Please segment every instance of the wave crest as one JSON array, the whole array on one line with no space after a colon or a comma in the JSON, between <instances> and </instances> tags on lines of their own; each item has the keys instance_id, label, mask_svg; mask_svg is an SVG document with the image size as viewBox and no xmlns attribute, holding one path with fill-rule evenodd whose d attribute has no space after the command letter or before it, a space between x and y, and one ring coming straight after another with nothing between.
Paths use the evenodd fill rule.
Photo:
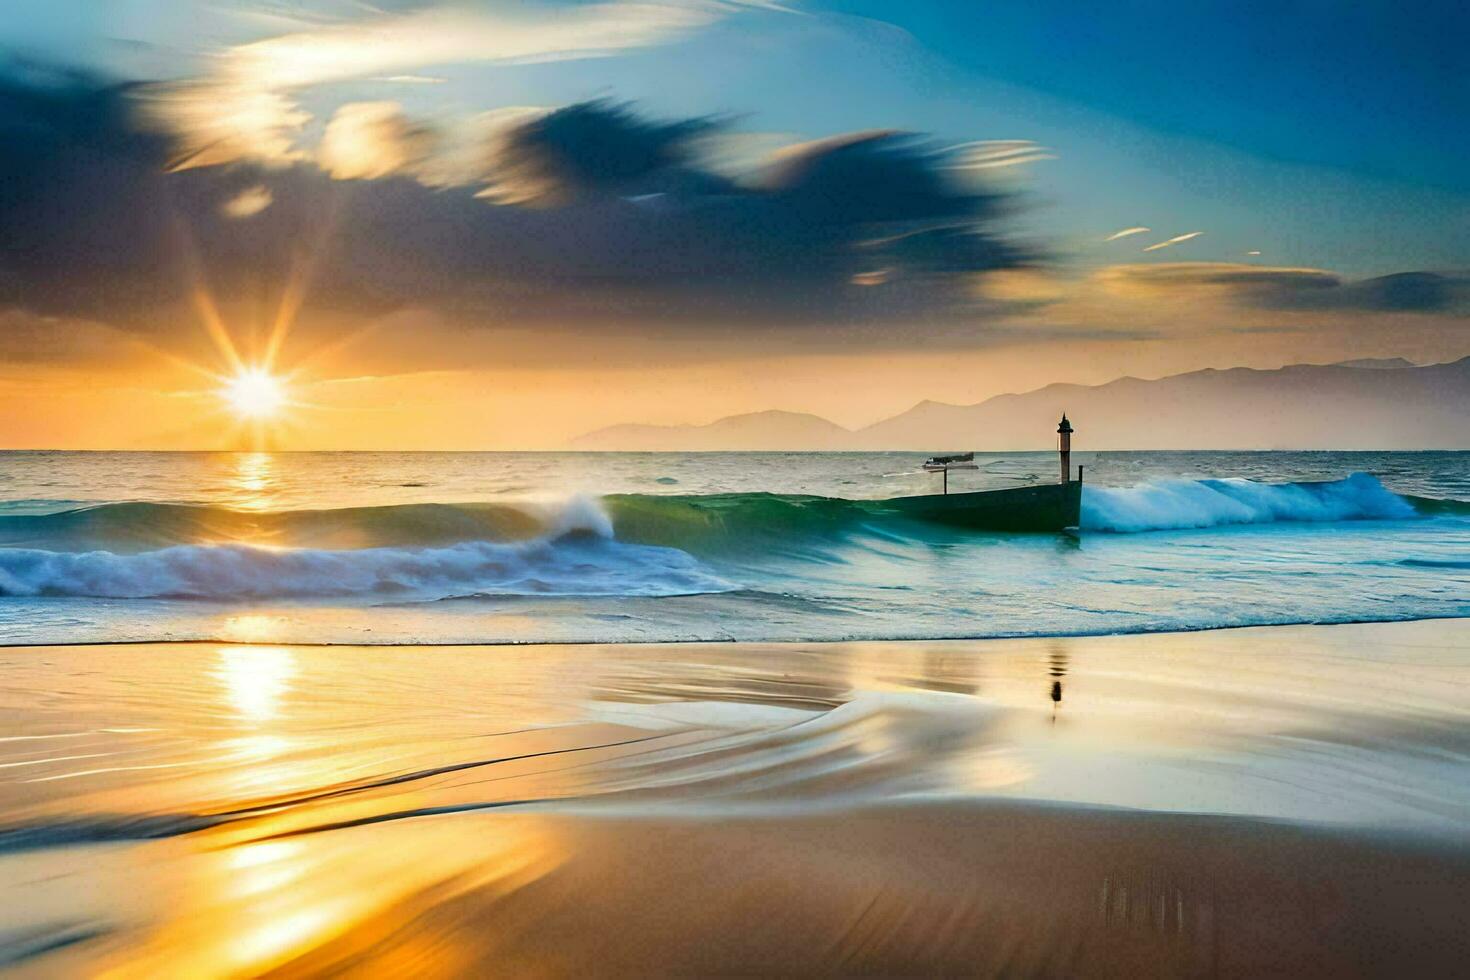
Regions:
<instances>
[{"instance_id":1,"label":"wave crest","mask_svg":"<svg viewBox=\"0 0 1470 980\"><path fill-rule=\"evenodd\" d=\"M607 517L589 502L566 509L549 535L522 542L465 541L445 547L330 550L307 548L282 549L241 544L177 545L133 555L103 551L59 552L27 548L0 548L0 596L79 596L105 598L288 599L375 597L424 600L468 596L666 596L728 591L736 587L705 570L692 556L678 549L614 541Z\"/></svg>"},{"instance_id":2,"label":"wave crest","mask_svg":"<svg viewBox=\"0 0 1470 980\"><path fill-rule=\"evenodd\" d=\"M1196 528L1289 521L1337 521L1371 519L1407 519L1419 514L1411 503L1388 490L1372 475L1357 473L1338 481L1279 484L1266 484L1243 479L1168 480L1130 488L1087 487L1083 496L1081 522L1083 529L1122 532Z\"/></svg>"}]
</instances>

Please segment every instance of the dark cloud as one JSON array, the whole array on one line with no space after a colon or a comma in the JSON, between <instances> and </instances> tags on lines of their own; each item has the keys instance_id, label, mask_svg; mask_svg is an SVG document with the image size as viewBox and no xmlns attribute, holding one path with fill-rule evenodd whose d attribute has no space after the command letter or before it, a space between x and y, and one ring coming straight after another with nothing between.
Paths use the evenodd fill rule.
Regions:
<instances>
[{"instance_id":1,"label":"dark cloud","mask_svg":"<svg viewBox=\"0 0 1470 980\"><path fill-rule=\"evenodd\" d=\"M498 142L491 176L495 197L510 203L564 204L588 194L653 194L650 182L661 188L671 176L696 177L689 165L695 154L695 141L720 126L714 119L691 119L659 123L641 118L628 106L603 99L564 107L508 128ZM699 182L707 192L722 188L724 183L709 177Z\"/></svg>"},{"instance_id":2,"label":"dark cloud","mask_svg":"<svg viewBox=\"0 0 1470 980\"><path fill-rule=\"evenodd\" d=\"M713 119L650 121L626 105L603 101L580 104L509 124L488 164L488 185L433 187L383 162L395 157L419 166L427 136L382 104L361 108L324 165L359 179L333 180L321 164L207 166L168 172L177 148L135 121L129 90L66 77L46 86L0 82L0 302L50 314L90 317L146 330L170 330L194 286L205 284L221 303L266 306L292 276L310 270L305 309L380 315L402 307L435 309L461 323L693 329L702 325L844 323L972 316L974 275L1024 264L1028 257L995 233L1005 202L957 183L941 151L908 134L855 133L791 148L753 180L740 184L701 165L698 143L721 124Z\"/></svg>"},{"instance_id":3,"label":"dark cloud","mask_svg":"<svg viewBox=\"0 0 1470 980\"><path fill-rule=\"evenodd\" d=\"M47 312L69 312L87 305L84 295L95 290L115 301L138 306L162 300L178 287L168 280L165 253L171 232L166 183L160 164L169 150L163 138L130 126L127 89L68 75L55 75L30 84L0 82L0 303L16 303Z\"/></svg>"},{"instance_id":4,"label":"dark cloud","mask_svg":"<svg viewBox=\"0 0 1470 980\"><path fill-rule=\"evenodd\" d=\"M1019 266L1036 257L1012 244L988 234L971 225L932 228L864 243L864 249L881 259L887 259L900 268L933 273L958 275Z\"/></svg>"},{"instance_id":5,"label":"dark cloud","mask_svg":"<svg viewBox=\"0 0 1470 980\"><path fill-rule=\"evenodd\" d=\"M1416 271L1351 281L1329 271L1306 268L1286 268L1227 263L1194 262L1126 265L1111 267L1101 277L1109 285L1160 291L1212 289L1243 305L1279 310L1333 310L1374 312L1451 312L1470 306L1470 277Z\"/></svg>"},{"instance_id":6,"label":"dark cloud","mask_svg":"<svg viewBox=\"0 0 1470 980\"><path fill-rule=\"evenodd\" d=\"M878 222L946 221L962 217L975 218L989 214L998 198L959 189L944 171L945 154L909 134L879 131L843 135L804 144L783 151L761 183L805 221L845 225Z\"/></svg>"},{"instance_id":7,"label":"dark cloud","mask_svg":"<svg viewBox=\"0 0 1470 980\"><path fill-rule=\"evenodd\" d=\"M1430 272L1405 272L1343 283L1341 287L1318 296L1294 297L1286 304L1323 309L1354 309L1372 311L1437 312L1470 309L1470 277L1448 275Z\"/></svg>"}]
</instances>

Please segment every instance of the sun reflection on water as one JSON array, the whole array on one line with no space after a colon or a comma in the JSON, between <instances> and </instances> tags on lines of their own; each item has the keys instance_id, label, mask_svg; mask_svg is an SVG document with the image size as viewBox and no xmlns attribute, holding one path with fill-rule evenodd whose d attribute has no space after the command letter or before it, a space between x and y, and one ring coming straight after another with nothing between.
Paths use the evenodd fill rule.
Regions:
<instances>
[{"instance_id":1,"label":"sun reflection on water","mask_svg":"<svg viewBox=\"0 0 1470 980\"><path fill-rule=\"evenodd\" d=\"M226 617L220 625L221 638L235 642L242 643L260 643L279 639L284 621L282 617L263 613L245 613Z\"/></svg>"},{"instance_id":2,"label":"sun reflection on water","mask_svg":"<svg viewBox=\"0 0 1470 980\"><path fill-rule=\"evenodd\" d=\"M269 505L271 496L277 485L275 459L270 452L257 451L236 454L234 471L229 478L229 486L236 496L238 505L244 509L257 510L266 509Z\"/></svg>"}]
</instances>

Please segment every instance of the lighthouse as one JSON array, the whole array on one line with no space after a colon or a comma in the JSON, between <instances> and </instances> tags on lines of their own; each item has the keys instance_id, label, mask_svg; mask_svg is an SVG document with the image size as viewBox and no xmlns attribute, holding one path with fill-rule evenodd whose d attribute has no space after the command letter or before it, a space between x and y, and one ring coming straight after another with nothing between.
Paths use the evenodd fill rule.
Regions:
<instances>
[{"instance_id":1,"label":"lighthouse","mask_svg":"<svg viewBox=\"0 0 1470 980\"><path fill-rule=\"evenodd\" d=\"M1070 463L1071 435L1074 430L1064 412L1057 430L1059 437L1059 446L1061 483L1065 484L1070 481Z\"/></svg>"}]
</instances>

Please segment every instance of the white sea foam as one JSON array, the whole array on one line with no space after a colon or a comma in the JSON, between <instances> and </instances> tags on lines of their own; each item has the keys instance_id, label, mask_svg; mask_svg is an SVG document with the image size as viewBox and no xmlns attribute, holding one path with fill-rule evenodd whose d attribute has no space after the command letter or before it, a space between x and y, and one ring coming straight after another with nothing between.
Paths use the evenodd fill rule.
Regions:
<instances>
[{"instance_id":1,"label":"white sea foam","mask_svg":"<svg viewBox=\"0 0 1470 980\"><path fill-rule=\"evenodd\" d=\"M583 535L606 539L614 537L614 529L610 518L597 501L584 495L575 495L565 502L557 513L551 525L550 538Z\"/></svg>"},{"instance_id":2,"label":"white sea foam","mask_svg":"<svg viewBox=\"0 0 1470 980\"><path fill-rule=\"evenodd\" d=\"M1193 528L1286 521L1339 521L1360 519L1401 520L1417 516L1411 504L1384 488L1376 478L1359 472L1343 480L1323 483L1268 484L1241 479L1167 480L1129 488L1086 487L1083 496L1081 521L1083 529L1124 532Z\"/></svg>"},{"instance_id":3,"label":"white sea foam","mask_svg":"<svg viewBox=\"0 0 1470 980\"><path fill-rule=\"evenodd\" d=\"M53 595L110 598L172 597L227 600L274 598L371 597L427 599L474 595L662 596L726 591L733 587L702 568L695 559L677 549L621 543L601 537L575 536L564 536L521 543L466 542L439 548L374 548L346 551L307 549L271 549L239 545L183 545L128 556L109 552L65 553L28 549L0 549L0 595L19 596Z\"/></svg>"}]
</instances>

